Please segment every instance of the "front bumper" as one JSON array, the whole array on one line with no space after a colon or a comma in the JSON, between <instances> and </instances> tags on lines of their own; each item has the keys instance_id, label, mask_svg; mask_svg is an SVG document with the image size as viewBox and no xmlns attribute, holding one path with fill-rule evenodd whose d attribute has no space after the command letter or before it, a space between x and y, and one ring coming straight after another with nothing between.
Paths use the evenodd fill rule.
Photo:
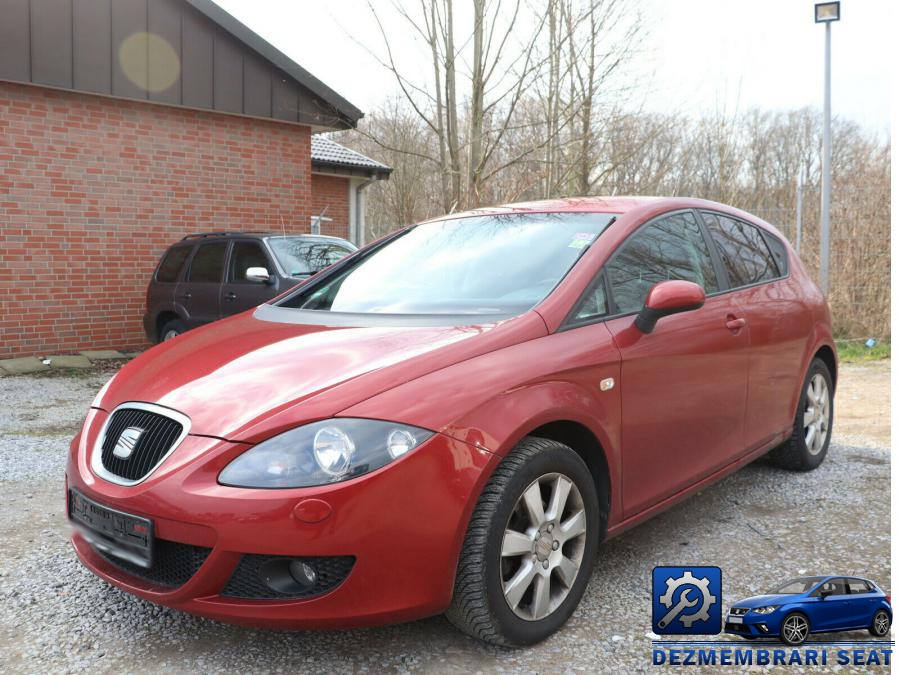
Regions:
<instances>
[{"instance_id":1,"label":"front bumper","mask_svg":"<svg viewBox=\"0 0 900 675\"><path fill-rule=\"evenodd\" d=\"M221 486L215 480L223 467L250 446L207 437L187 436L175 452L144 482L129 488L97 478L90 469L88 451L107 415L92 409L81 434L73 442L67 466L67 485L101 504L153 520L156 539L205 552L177 586L163 585L135 575L98 552L76 531L71 538L78 557L92 572L123 590L156 603L222 621L266 627L301 628L335 628L405 621L440 613L450 604L458 554L471 511L498 457L486 451L439 434L402 459L357 479L325 487L279 490L244 489ZM261 555L354 560L346 578L325 593L306 599L283 598L253 599L230 597L224 593L240 565ZM297 504L311 498L325 503L330 510L317 503L312 518ZM305 522L321 517L323 510L331 511L318 522Z\"/></svg>"}]
</instances>

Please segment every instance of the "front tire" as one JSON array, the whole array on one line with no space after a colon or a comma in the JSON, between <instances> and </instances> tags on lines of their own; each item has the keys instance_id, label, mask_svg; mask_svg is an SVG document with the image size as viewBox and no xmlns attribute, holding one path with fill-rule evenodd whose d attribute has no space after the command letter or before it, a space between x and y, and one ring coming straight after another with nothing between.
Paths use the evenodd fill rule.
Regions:
<instances>
[{"instance_id":1,"label":"front tire","mask_svg":"<svg viewBox=\"0 0 900 675\"><path fill-rule=\"evenodd\" d=\"M833 420L833 405L834 387L831 374L825 363L816 357L812 363L805 378L791 436L788 440L770 453L772 461L781 468L797 471L809 471L818 467L826 456L830 443Z\"/></svg>"},{"instance_id":2,"label":"front tire","mask_svg":"<svg viewBox=\"0 0 900 675\"><path fill-rule=\"evenodd\" d=\"M888 633L890 626L890 616L886 610L881 609L876 612L874 616L871 624L868 630L871 635L877 637L883 637Z\"/></svg>"},{"instance_id":3,"label":"front tire","mask_svg":"<svg viewBox=\"0 0 900 675\"><path fill-rule=\"evenodd\" d=\"M791 647L795 647L803 644L809 636L810 630L809 621L806 616L800 613L792 613L787 616L782 623L779 638L783 643Z\"/></svg>"},{"instance_id":4,"label":"front tire","mask_svg":"<svg viewBox=\"0 0 900 675\"><path fill-rule=\"evenodd\" d=\"M580 602L594 565L601 536L598 496L590 469L572 449L562 443L528 436L504 458L487 483L473 513L460 555L452 602L445 616L467 635L492 644L512 646L534 644L550 636L564 624Z\"/></svg>"}]
</instances>

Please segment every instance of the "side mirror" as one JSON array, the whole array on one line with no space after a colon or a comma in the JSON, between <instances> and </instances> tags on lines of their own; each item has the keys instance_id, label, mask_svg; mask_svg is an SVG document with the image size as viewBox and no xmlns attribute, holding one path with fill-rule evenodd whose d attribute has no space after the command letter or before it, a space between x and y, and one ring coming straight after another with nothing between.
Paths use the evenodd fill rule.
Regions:
<instances>
[{"instance_id":1,"label":"side mirror","mask_svg":"<svg viewBox=\"0 0 900 675\"><path fill-rule=\"evenodd\" d=\"M703 306L705 299L705 293L702 287L695 283L681 280L671 280L657 283L649 291L643 308L635 320L635 325L640 331L650 334L654 329L657 321L665 316L698 309Z\"/></svg>"},{"instance_id":2,"label":"side mirror","mask_svg":"<svg viewBox=\"0 0 900 675\"><path fill-rule=\"evenodd\" d=\"M824 590L820 591L819 596L820 598L824 599L832 595L834 591L830 590Z\"/></svg>"},{"instance_id":3,"label":"side mirror","mask_svg":"<svg viewBox=\"0 0 900 675\"><path fill-rule=\"evenodd\" d=\"M270 283L271 277L267 269L262 267L249 267L245 273L245 279L248 281L264 283Z\"/></svg>"}]
</instances>

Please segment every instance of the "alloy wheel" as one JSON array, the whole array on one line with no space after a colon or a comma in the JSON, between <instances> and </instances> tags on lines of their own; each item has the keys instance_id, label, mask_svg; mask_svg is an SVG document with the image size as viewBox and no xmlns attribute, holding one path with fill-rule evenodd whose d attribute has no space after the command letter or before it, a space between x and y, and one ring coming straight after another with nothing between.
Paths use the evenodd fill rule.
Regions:
<instances>
[{"instance_id":1,"label":"alloy wheel","mask_svg":"<svg viewBox=\"0 0 900 675\"><path fill-rule=\"evenodd\" d=\"M587 531L587 522L583 498L578 488L571 479L561 473L547 473L533 481L519 497L506 526L501 549L500 571L503 594L510 609L520 618L531 621L541 620L554 612L566 598L578 575L584 554Z\"/></svg>"},{"instance_id":2,"label":"alloy wheel","mask_svg":"<svg viewBox=\"0 0 900 675\"><path fill-rule=\"evenodd\" d=\"M163 341L167 341L172 339L181 334L175 329L171 329L163 335Z\"/></svg>"},{"instance_id":3,"label":"alloy wheel","mask_svg":"<svg viewBox=\"0 0 900 675\"><path fill-rule=\"evenodd\" d=\"M803 642L808 635L809 629L809 625L805 618L799 615L794 615L787 618L783 627L784 637L792 644L799 644Z\"/></svg>"},{"instance_id":4,"label":"alloy wheel","mask_svg":"<svg viewBox=\"0 0 900 675\"><path fill-rule=\"evenodd\" d=\"M874 621L874 626L876 631L879 636L885 635L887 633L889 626L889 618L887 613L883 611L879 611L876 615Z\"/></svg>"},{"instance_id":5,"label":"alloy wheel","mask_svg":"<svg viewBox=\"0 0 900 675\"><path fill-rule=\"evenodd\" d=\"M816 455L823 450L828 435L831 410L830 392L824 376L817 372L811 378L806 391L806 407L803 418L806 446L811 455Z\"/></svg>"}]
</instances>

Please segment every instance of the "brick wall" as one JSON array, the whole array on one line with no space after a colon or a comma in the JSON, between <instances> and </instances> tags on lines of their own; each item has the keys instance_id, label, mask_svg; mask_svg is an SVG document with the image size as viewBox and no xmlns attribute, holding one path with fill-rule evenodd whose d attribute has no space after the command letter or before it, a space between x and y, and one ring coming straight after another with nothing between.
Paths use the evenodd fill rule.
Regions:
<instances>
[{"instance_id":1,"label":"brick wall","mask_svg":"<svg viewBox=\"0 0 900 675\"><path fill-rule=\"evenodd\" d=\"M38 88L0 82L0 358L98 348L125 348L145 345L141 322L148 279L164 248L188 233L215 229L280 230L282 217L289 232L309 232L310 216L322 209L311 196L309 127ZM335 202L328 214L339 224L339 205ZM347 211L345 180L343 210Z\"/></svg>"},{"instance_id":2,"label":"brick wall","mask_svg":"<svg viewBox=\"0 0 900 675\"><path fill-rule=\"evenodd\" d=\"M320 234L348 238L349 216L349 179L340 177L312 174L312 190L311 201L314 215L318 215L327 207L323 217L330 218L330 222L324 220Z\"/></svg>"}]
</instances>

